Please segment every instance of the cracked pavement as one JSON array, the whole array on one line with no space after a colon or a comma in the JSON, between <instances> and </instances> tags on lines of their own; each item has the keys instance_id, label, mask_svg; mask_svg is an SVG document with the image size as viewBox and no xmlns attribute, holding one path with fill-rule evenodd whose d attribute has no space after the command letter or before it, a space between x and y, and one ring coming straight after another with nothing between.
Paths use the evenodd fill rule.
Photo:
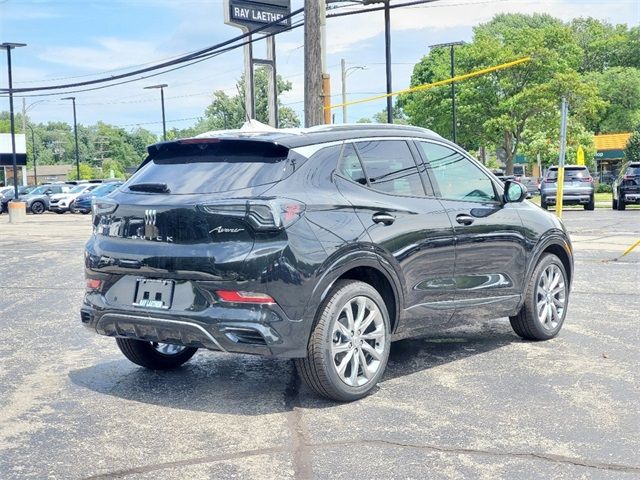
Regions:
<instances>
[{"instance_id":1,"label":"cracked pavement","mask_svg":"<svg viewBox=\"0 0 640 480\"><path fill-rule=\"evenodd\" d=\"M112 339L96 336L81 326L78 313L83 293L82 247L89 233L90 217L76 214L29 216L26 224L10 225L6 215L0 216L0 323L4 340L0 345L0 478L103 479L246 478L251 479L300 478L423 478L446 479L469 478L591 478L614 479L640 478L640 349L640 248L621 259L622 252L640 237L640 211L565 211L564 216L576 251L576 273L566 325L555 340L539 343L521 341L511 330L507 318L460 328L431 337L405 340L393 344L387 372L374 395L352 404L336 404L317 398L298 381L290 361L201 351L181 370L151 373L126 361Z\"/></svg>"}]
</instances>

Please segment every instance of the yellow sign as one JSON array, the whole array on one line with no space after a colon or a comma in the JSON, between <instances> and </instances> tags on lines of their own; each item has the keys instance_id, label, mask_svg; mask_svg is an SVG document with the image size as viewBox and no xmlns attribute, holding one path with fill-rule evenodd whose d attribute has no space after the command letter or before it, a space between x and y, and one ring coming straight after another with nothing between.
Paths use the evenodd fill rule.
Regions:
<instances>
[{"instance_id":1,"label":"yellow sign","mask_svg":"<svg viewBox=\"0 0 640 480\"><path fill-rule=\"evenodd\" d=\"M584 150L582 146L579 146L577 150L577 165L585 165L585 159Z\"/></svg>"}]
</instances>

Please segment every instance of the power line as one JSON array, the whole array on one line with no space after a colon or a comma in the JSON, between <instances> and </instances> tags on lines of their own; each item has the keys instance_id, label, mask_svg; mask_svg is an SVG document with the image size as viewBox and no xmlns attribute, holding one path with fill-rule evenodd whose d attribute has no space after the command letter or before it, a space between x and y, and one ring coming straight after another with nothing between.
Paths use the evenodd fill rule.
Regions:
<instances>
[{"instance_id":1,"label":"power line","mask_svg":"<svg viewBox=\"0 0 640 480\"><path fill-rule=\"evenodd\" d=\"M74 88L109 82L134 76L188 62L198 59L205 59L220 53L218 50L256 34L272 26L301 13L304 9L301 8L282 18L259 27L232 38L209 47L204 48L187 55L168 61L148 67L121 74L108 77L67 84L47 86L13 89L13 93L20 92L29 92L45 90L58 90ZM3 92L8 93L8 89L2 89Z\"/></svg>"},{"instance_id":2,"label":"power line","mask_svg":"<svg viewBox=\"0 0 640 480\"><path fill-rule=\"evenodd\" d=\"M237 45L233 44L286 19L291 18L303 12L303 7L280 19L212 46L201 49L166 62L118 75L81 82L67 84L13 89L14 94L18 92L31 92L45 90L61 90L110 82L181 64L185 65L154 74L141 77L125 82L111 83L101 88L109 87L153 77L195 64L244 45L258 40L253 38ZM367 13L384 9L384 7L377 7L373 8L362 9L336 13L327 13L328 18ZM399 8L436 2L440 0L414 0L409 2L391 5L390 8ZM95 90L100 88L90 88L86 89L65 91L59 94L76 93ZM23 97L50 96L58 94L33 94L31 95L15 95ZM298 23L287 27L284 31L289 31L299 27L304 23ZM8 93L8 89L0 89L4 93ZM265 34L265 37L276 34ZM221 48L232 45L224 49Z\"/></svg>"}]
</instances>

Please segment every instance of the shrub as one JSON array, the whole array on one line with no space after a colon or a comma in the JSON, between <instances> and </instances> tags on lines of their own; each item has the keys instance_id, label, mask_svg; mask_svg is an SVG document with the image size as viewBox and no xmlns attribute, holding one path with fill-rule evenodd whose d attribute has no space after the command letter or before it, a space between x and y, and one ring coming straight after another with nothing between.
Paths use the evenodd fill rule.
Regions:
<instances>
[{"instance_id":1,"label":"shrub","mask_svg":"<svg viewBox=\"0 0 640 480\"><path fill-rule=\"evenodd\" d=\"M610 184L604 183L599 183L596 191L598 193L612 193L612 187Z\"/></svg>"}]
</instances>

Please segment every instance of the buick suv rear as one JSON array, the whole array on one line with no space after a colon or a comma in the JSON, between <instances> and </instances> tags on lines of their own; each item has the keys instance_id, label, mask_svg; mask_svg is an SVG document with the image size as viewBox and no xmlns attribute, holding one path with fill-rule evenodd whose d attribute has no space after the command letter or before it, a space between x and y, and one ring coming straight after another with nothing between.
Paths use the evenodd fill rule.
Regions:
<instances>
[{"instance_id":1,"label":"buick suv rear","mask_svg":"<svg viewBox=\"0 0 640 480\"><path fill-rule=\"evenodd\" d=\"M559 219L524 200L527 191L514 181L503 184L457 146L426 130L399 126L346 126L270 132L214 132L203 137L154 144L137 172L116 192L93 201L93 234L86 246L85 261L87 288L80 320L96 333L114 337L125 356L135 363L151 369L175 368L185 362L200 348L217 351L269 355L295 359L297 372L316 393L343 402L369 394L385 371L391 341L470 322L508 316L517 335L539 341L557 336L566 315L573 267L571 243Z\"/></svg>"}]
</instances>

